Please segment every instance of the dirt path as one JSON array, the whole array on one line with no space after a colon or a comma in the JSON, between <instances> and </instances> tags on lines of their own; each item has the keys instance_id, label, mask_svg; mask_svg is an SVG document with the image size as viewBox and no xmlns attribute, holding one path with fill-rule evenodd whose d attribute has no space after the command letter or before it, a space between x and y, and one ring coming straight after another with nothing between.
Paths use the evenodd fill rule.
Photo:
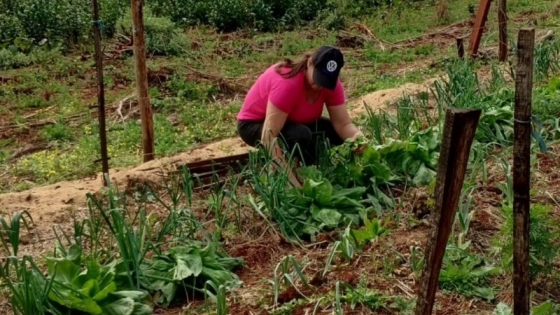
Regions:
<instances>
[{"instance_id":1,"label":"dirt path","mask_svg":"<svg viewBox=\"0 0 560 315\"><path fill-rule=\"evenodd\" d=\"M98 174L95 178L67 181L15 193L8 193L0 195L0 210L2 214L10 214L17 211L26 210L31 214L34 220L47 225L61 221L71 212L85 208L86 204L86 194L99 192L103 187L102 175ZM171 157L156 160L126 169L110 169L111 182L120 188L124 188L135 182L159 182L162 170L169 169L188 163L211 158L215 158L244 153L250 149L238 138L231 138L203 146ZM430 80L423 84L406 84L397 88L377 91L349 102L349 109L352 116L356 117L365 112L365 104L374 110L383 108L402 97L404 93L411 94L424 90L434 80Z\"/></svg>"}]
</instances>

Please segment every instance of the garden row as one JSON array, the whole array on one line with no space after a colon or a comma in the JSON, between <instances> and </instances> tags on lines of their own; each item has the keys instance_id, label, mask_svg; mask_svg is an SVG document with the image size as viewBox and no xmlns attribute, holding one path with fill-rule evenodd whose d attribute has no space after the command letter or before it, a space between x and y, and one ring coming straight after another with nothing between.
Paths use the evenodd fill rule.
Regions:
<instances>
[{"instance_id":1,"label":"garden row","mask_svg":"<svg viewBox=\"0 0 560 315\"><path fill-rule=\"evenodd\" d=\"M89 214L85 220L75 220L71 234L55 228L57 239L56 250L47 259L46 273L36 262L40 259L18 253L24 214L15 215L10 223L3 221L3 245L9 257L0 267L0 275L11 293L15 314L73 314L78 311L93 314L152 314L154 304L163 307L200 298L213 302L219 314L227 314L226 295L241 284L234 271L244 263L242 259L231 257L222 249L221 241L232 229L241 234L249 228L242 215L243 209L249 209L287 239L296 243L314 241L319 234L346 228L340 235L340 240L331 245L331 254L324 267L324 276L339 259L350 261L370 243L390 234L389 222L398 221L397 209L402 201L395 193L397 188L433 186L441 136L444 110L448 107L479 108L483 111L473 147L457 220L460 229L453 233L439 282L444 289L491 302L495 301L496 289L490 284L493 278L511 270L512 242L512 184L508 158L511 153L514 93L511 84L497 66L493 67L492 76L488 81L479 80L472 61L454 61L447 66L448 81L435 81L432 98L427 93L414 97L403 97L397 105L397 115L369 112L361 123L368 140L365 153L357 156L350 152L358 143L349 143L333 149L325 146L319 168L305 167L300 171L305 183L301 189L291 188L286 174L269 172L270 160L263 151L255 153L242 175L253 192L246 195L240 177L232 176L227 182L212 189L207 205L207 215L202 217L193 210L193 175L185 169L164 183L165 192L161 194L147 187L131 196L110 189L100 196L88 195ZM472 215L472 193L478 186L487 185L487 161L490 155L497 157L503 167L506 180L498 185L504 197L501 206L505 224L496 240L499 255L487 257L470 249L467 236ZM549 105L559 98L560 80L554 79L558 69L558 42L540 44L537 51L535 115L544 122L536 125L534 153L546 150L546 144L559 139L559 108ZM559 252L556 241L560 240L560 231L548 205L533 204L531 233L532 245L531 276L535 278L550 274ZM275 273L273 284L276 305L281 282L296 286L293 277L307 281L297 262L291 258L282 262L286 270L280 278ZM416 273L421 270L422 260L417 252L411 265ZM162 213L150 212L147 205L156 203L163 207ZM339 307L344 296L337 295L336 301L327 307ZM289 274L289 264L298 272ZM130 204L140 204L136 210Z\"/></svg>"}]
</instances>

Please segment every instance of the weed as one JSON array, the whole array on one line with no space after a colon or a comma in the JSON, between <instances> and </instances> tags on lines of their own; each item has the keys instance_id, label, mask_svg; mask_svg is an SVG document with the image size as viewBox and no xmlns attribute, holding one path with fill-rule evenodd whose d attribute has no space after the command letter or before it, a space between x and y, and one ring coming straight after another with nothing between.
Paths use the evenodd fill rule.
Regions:
<instances>
[{"instance_id":1,"label":"weed","mask_svg":"<svg viewBox=\"0 0 560 315\"><path fill-rule=\"evenodd\" d=\"M560 116L560 94L560 77L552 77L546 85L536 88L534 94L533 106L532 108L534 115L538 117L544 121L549 121Z\"/></svg>"},{"instance_id":2,"label":"weed","mask_svg":"<svg viewBox=\"0 0 560 315\"><path fill-rule=\"evenodd\" d=\"M366 308L373 311L381 309L388 309L387 306L389 298L378 291L369 289L362 280L359 285L355 288L346 283L342 283L345 293L340 296L340 300L344 302L349 304L353 311L357 305L361 305Z\"/></svg>"},{"instance_id":3,"label":"weed","mask_svg":"<svg viewBox=\"0 0 560 315\"><path fill-rule=\"evenodd\" d=\"M55 141L71 141L73 137L72 133L68 126L62 123L57 123L52 125L48 125L44 127L42 132L44 140L48 142Z\"/></svg>"},{"instance_id":4,"label":"weed","mask_svg":"<svg viewBox=\"0 0 560 315\"><path fill-rule=\"evenodd\" d=\"M0 70L15 69L28 66L32 64L31 58L24 54L20 52L13 52L7 49L0 49Z\"/></svg>"},{"instance_id":5,"label":"weed","mask_svg":"<svg viewBox=\"0 0 560 315\"><path fill-rule=\"evenodd\" d=\"M530 211L530 275L533 279L540 274L549 274L554 266L554 262L559 253L559 248L555 245L558 239L558 223L554 218L550 216L551 206L539 204L532 204ZM502 263L505 269L511 271L513 270L513 210L511 204L505 204L502 209L506 221L502 228L498 244L502 246Z\"/></svg>"},{"instance_id":6,"label":"weed","mask_svg":"<svg viewBox=\"0 0 560 315\"><path fill-rule=\"evenodd\" d=\"M487 264L483 258L468 251L471 242L467 242L460 247L452 245L448 245L446 250L440 275L439 282L444 290L448 290L455 291L468 297L477 297L489 301L494 300L495 296L494 288L488 287L487 281L492 277L500 273L500 269L496 267Z\"/></svg>"}]
</instances>

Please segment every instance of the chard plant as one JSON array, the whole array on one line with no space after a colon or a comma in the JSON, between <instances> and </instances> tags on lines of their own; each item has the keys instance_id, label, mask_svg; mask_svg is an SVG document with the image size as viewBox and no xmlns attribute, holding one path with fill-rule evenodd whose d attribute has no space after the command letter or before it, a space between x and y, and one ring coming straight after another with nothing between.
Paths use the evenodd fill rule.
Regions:
<instances>
[{"instance_id":1,"label":"chard plant","mask_svg":"<svg viewBox=\"0 0 560 315\"><path fill-rule=\"evenodd\" d=\"M143 276L141 283L143 287L160 296L155 302L163 306L168 306L172 303L177 301L177 297L181 292L192 296L199 293L205 293L220 294L221 286L231 288L239 282L238 277L231 271L243 265L243 259L232 258L217 248L216 244L210 243L205 245L200 242L190 242L186 245L172 247L165 253L154 257L143 263L140 270ZM206 292L210 289L218 289L213 292Z\"/></svg>"},{"instance_id":2,"label":"chard plant","mask_svg":"<svg viewBox=\"0 0 560 315\"><path fill-rule=\"evenodd\" d=\"M291 226L283 229L296 231L298 237L306 235L313 237L319 232L333 229L350 224L359 225L367 216L367 210L361 202L361 198L365 192L365 188L342 188L333 186L331 182L325 178L321 172L311 167L302 169L301 172L305 180L302 188L289 190L289 194L282 208L278 210L282 212L283 221L278 224Z\"/></svg>"},{"instance_id":3,"label":"chard plant","mask_svg":"<svg viewBox=\"0 0 560 315\"><path fill-rule=\"evenodd\" d=\"M82 252L80 247L73 244L65 257L51 257L47 259L48 272L52 277L52 285L48 295L49 299L60 306L61 310L65 309L94 315L101 314L130 314L147 315L152 314L153 310L150 304L150 297L146 291L129 289L128 282L122 274L123 268L115 261L102 267L96 260L81 261ZM82 265L87 266L83 270Z\"/></svg>"}]
</instances>

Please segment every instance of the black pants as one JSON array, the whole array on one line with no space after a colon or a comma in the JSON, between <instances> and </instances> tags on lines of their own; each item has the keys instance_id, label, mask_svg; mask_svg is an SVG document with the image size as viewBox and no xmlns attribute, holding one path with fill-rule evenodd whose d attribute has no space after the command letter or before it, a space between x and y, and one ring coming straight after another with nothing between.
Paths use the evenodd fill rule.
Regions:
<instances>
[{"instance_id":1,"label":"black pants","mask_svg":"<svg viewBox=\"0 0 560 315\"><path fill-rule=\"evenodd\" d=\"M312 165L318 163L318 157L322 149L331 146L336 146L340 145L344 142L336 132L330 120L326 117L322 117L311 124L300 124L287 121L280 132L279 139L288 151L288 154L294 153L294 156L298 156L306 165ZM250 146L255 147L259 147L261 143L262 131L264 122L260 121L238 121L237 129L239 135L244 142Z\"/></svg>"}]
</instances>

